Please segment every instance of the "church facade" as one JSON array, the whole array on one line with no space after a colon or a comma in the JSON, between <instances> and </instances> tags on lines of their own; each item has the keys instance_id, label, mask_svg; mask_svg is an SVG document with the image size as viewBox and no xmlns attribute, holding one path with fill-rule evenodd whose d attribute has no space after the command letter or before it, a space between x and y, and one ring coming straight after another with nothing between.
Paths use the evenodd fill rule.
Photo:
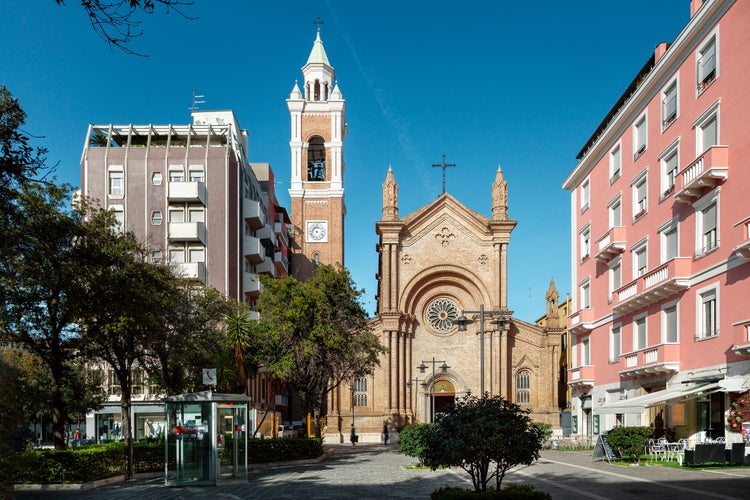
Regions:
<instances>
[{"instance_id":1,"label":"church facade","mask_svg":"<svg viewBox=\"0 0 750 500\"><path fill-rule=\"evenodd\" d=\"M393 431L404 424L432 422L437 414L456 399L468 394L499 395L532 410L533 419L559 427L558 389L561 331L557 307L558 294L552 285L547 295L548 319L544 328L513 318L508 302L507 281L507 253L511 233L517 222L508 218L507 184L499 167L492 185L492 216L488 218L466 207L446 192L431 203L402 218L398 217L398 188L393 171L389 168L383 188L383 218L375 224L378 237L378 306L371 327L388 350L372 376L354 380L347 386L341 386L330 396L326 435L327 442L346 441L352 423L363 442L380 441L384 423ZM465 318L465 329L458 325Z\"/></svg>"}]
</instances>

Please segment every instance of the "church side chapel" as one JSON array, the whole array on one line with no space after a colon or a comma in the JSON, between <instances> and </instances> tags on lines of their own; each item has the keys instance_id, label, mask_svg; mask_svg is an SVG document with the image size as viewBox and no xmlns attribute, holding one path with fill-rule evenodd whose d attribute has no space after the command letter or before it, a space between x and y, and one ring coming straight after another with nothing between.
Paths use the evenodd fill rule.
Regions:
<instances>
[{"instance_id":1,"label":"church side chapel","mask_svg":"<svg viewBox=\"0 0 750 500\"><path fill-rule=\"evenodd\" d=\"M378 310L370 325L388 350L372 376L360 378L338 388L329 397L326 442L345 442L353 424L361 442L381 441L384 422L391 433L404 424L431 422L449 404L468 393L498 395L531 410L533 419L560 428L558 401L559 363L562 330L557 307L558 294L552 281L547 296L547 326L541 327L513 318L508 302L507 266L510 234L518 222L508 218L508 185L499 166L491 187L492 217L488 218L466 207L445 191L433 202L402 218L398 217L398 187L393 170L389 167L383 187L382 220L376 222L378 260Z\"/></svg>"}]
</instances>

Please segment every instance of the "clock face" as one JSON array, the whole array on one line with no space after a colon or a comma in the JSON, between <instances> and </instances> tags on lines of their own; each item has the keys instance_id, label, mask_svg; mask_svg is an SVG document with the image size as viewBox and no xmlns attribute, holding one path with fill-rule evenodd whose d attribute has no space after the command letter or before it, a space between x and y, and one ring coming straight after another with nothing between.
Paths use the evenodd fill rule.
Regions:
<instances>
[{"instance_id":1,"label":"clock face","mask_svg":"<svg viewBox=\"0 0 750 500\"><path fill-rule=\"evenodd\" d=\"M307 222L307 233L308 241L318 242L322 242L326 240L327 234L327 226L326 222Z\"/></svg>"}]
</instances>

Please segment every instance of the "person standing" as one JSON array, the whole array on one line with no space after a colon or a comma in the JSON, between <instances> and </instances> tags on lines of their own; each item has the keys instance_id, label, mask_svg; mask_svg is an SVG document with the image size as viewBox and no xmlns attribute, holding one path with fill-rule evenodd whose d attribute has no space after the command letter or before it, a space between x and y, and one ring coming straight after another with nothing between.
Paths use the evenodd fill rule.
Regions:
<instances>
[{"instance_id":1,"label":"person standing","mask_svg":"<svg viewBox=\"0 0 750 500\"><path fill-rule=\"evenodd\" d=\"M80 441L82 438L81 431L80 433L80 428L76 428L76 429L73 435L73 446L78 446Z\"/></svg>"},{"instance_id":2,"label":"person standing","mask_svg":"<svg viewBox=\"0 0 750 500\"><path fill-rule=\"evenodd\" d=\"M356 434L356 430L353 422L351 425L350 438L350 440L352 444L353 448L355 446L358 438Z\"/></svg>"},{"instance_id":3,"label":"person standing","mask_svg":"<svg viewBox=\"0 0 750 500\"><path fill-rule=\"evenodd\" d=\"M389 437L389 430L387 424L388 423L384 423L383 428L383 436L384 444L387 445L388 445Z\"/></svg>"}]
</instances>

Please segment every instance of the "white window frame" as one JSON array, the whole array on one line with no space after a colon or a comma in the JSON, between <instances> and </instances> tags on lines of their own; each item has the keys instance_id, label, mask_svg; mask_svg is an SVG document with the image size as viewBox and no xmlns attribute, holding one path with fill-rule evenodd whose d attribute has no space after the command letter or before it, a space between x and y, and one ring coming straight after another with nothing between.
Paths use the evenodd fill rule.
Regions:
<instances>
[{"instance_id":1,"label":"white window frame","mask_svg":"<svg viewBox=\"0 0 750 500\"><path fill-rule=\"evenodd\" d=\"M609 295L608 300L611 302L614 291L622 287L622 260L621 255L617 257L608 263L609 271ZM619 274L619 284L617 278Z\"/></svg>"},{"instance_id":2,"label":"white window frame","mask_svg":"<svg viewBox=\"0 0 750 500\"><path fill-rule=\"evenodd\" d=\"M635 279L648 273L648 240L645 238L640 241L631 247L632 261L632 278ZM639 256L642 252L645 256L644 261L645 266L642 271L639 265Z\"/></svg>"},{"instance_id":3,"label":"white window frame","mask_svg":"<svg viewBox=\"0 0 750 500\"><path fill-rule=\"evenodd\" d=\"M180 207L171 207L171 205L168 209L168 222L171 223L175 222L176 223L185 222L185 213L184 208ZM176 215L179 214L179 216Z\"/></svg>"},{"instance_id":4,"label":"white window frame","mask_svg":"<svg viewBox=\"0 0 750 500\"><path fill-rule=\"evenodd\" d=\"M679 226L677 217L668 221L658 229L660 244L660 261L662 264L680 255L679 244ZM669 239L671 234L674 234L675 242L675 255L670 256L668 252L669 244Z\"/></svg>"},{"instance_id":5,"label":"white window frame","mask_svg":"<svg viewBox=\"0 0 750 500\"><path fill-rule=\"evenodd\" d=\"M661 93L661 99L662 105L661 109L662 127L662 132L672 124L679 116L679 75L678 75L667 84L666 84ZM670 103L674 102L673 109L670 109Z\"/></svg>"},{"instance_id":6,"label":"white window frame","mask_svg":"<svg viewBox=\"0 0 750 500\"><path fill-rule=\"evenodd\" d=\"M580 211L581 213L585 212L590 206L590 179L587 178L582 182L581 186L581 190Z\"/></svg>"},{"instance_id":7,"label":"white window frame","mask_svg":"<svg viewBox=\"0 0 750 500\"><path fill-rule=\"evenodd\" d=\"M631 184L632 194L632 217L634 222L647 213L648 209L648 168L646 168L634 178ZM644 198L639 197L640 185L643 185Z\"/></svg>"},{"instance_id":8,"label":"white window frame","mask_svg":"<svg viewBox=\"0 0 750 500\"><path fill-rule=\"evenodd\" d=\"M588 222L581 230L579 233L580 239L580 260L582 261L587 259L591 254L591 236L590 225Z\"/></svg>"},{"instance_id":9,"label":"white window frame","mask_svg":"<svg viewBox=\"0 0 750 500\"><path fill-rule=\"evenodd\" d=\"M618 193L608 204L608 212L609 228L618 227L622 227L622 194Z\"/></svg>"},{"instance_id":10,"label":"white window frame","mask_svg":"<svg viewBox=\"0 0 750 500\"><path fill-rule=\"evenodd\" d=\"M696 291L696 340L703 340L717 337L720 331L719 327L720 323L720 293L719 283L717 282L702 288ZM707 323L706 321L707 303L713 300L712 323L712 331L707 331Z\"/></svg>"},{"instance_id":11,"label":"white window frame","mask_svg":"<svg viewBox=\"0 0 750 500\"><path fill-rule=\"evenodd\" d=\"M660 201L674 193L678 173L680 169L679 148L679 136L659 155L661 184L660 193Z\"/></svg>"},{"instance_id":12,"label":"white window frame","mask_svg":"<svg viewBox=\"0 0 750 500\"><path fill-rule=\"evenodd\" d=\"M587 309L591 307L591 281L588 277L582 281L579 286L580 308L583 309Z\"/></svg>"},{"instance_id":13,"label":"white window frame","mask_svg":"<svg viewBox=\"0 0 750 500\"><path fill-rule=\"evenodd\" d=\"M633 161L635 161L648 149L648 112L646 111L635 120L632 127L633 149Z\"/></svg>"},{"instance_id":14,"label":"white window frame","mask_svg":"<svg viewBox=\"0 0 750 500\"><path fill-rule=\"evenodd\" d=\"M649 346L648 341L648 318L646 313L634 316L632 324L633 326L633 352L640 351L647 348ZM643 324L643 345L641 345L641 333L639 329L639 324Z\"/></svg>"},{"instance_id":15,"label":"white window frame","mask_svg":"<svg viewBox=\"0 0 750 500\"><path fill-rule=\"evenodd\" d=\"M185 252L184 248L180 247L173 247L168 249L169 261L170 264L179 263L185 263Z\"/></svg>"},{"instance_id":16,"label":"white window frame","mask_svg":"<svg viewBox=\"0 0 750 500\"><path fill-rule=\"evenodd\" d=\"M168 172L168 176L169 182L185 182L185 170L184 165L180 164L178 165L169 165Z\"/></svg>"},{"instance_id":17,"label":"white window frame","mask_svg":"<svg viewBox=\"0 0 750 500\"><path fill-rule=\"evenodd\" d=\"M187 222L205 222L205 212L203 208L194 207L190 207L188 210L188 215ZM198 213L200 216L196 218L195 217Z\"/></svg>"},{"instance_id":18,"label":"white window frame","mask_svg":"<svg viewBox=\"0 0 750 500\"><path fill-rule=\"evenodd\" d=\"M674 344L679 343L680 335L679 306L679 300L674 300L662 305L661 310L661 330L662 334L661 343L666 344ZM675 339L671 341L668 337L669 332L668 315L668 310L670 310L674 308L675 335Z\"/></svg>"},{"instance_id":19,"label":"white window frame","mask_svg":"<svg viewBox=\"0 0 750 500\"><path fill-rule=\"evenodd\" d=\"M107 176L107 191L109 198L116 199L120 199L124 198L125 192L125 180L124 167L120 165L113 165L108 167Z\"/></svg>"},{"instance_id":20,"label":"white window frame","mask_svg":"<svg viewBox=\"0 0 750 500\"><path fill-rule=\"evenodd\" d=\"M621 176L622 170L622 149L621 144L619 141L616 146L610 150L609 157L609 171L610 185Z\"/></svg>"},{"instance_id":21,"label":"white window frame","mask_svg":"<svg viewBox=\"0 0 750 500\"><path fill-rule=\"evenodd\" d=\"M119 232L124 232L126 224L124 206L122 205L116 204L108 206L108 210L111 210L114 214L115 219L117 224L116 223L115 229Z\"/></svg>"},{"instance_id":22,"label":"white window frame","mask_svg":"<svg viewBox=\"0 0 750 500\"><path fill-rule=\"evenodd\" d=\"M719 58L719 33L717 29L706 37L705 42L695 51L696 71L696 95L701 95L719 76L720 61ZM710 71L703 68L710 62L710 57L708 49L713 44L713 67Z\"/></svg>"},{"instance_id":23,"label":"white window frame","mask_svg":"<svg viewBox=\"0 0 750 500\"><path fill-rule=\"evenodd\" d=\"M158 226L162 224L163 222L163 215L161 211L159 210L153 210L151 214L151 224L154 225Z\"/></svg>"},{"instance_id":24,"label":"white window frame","mask_svg":"<svg viewBox=\"0 0 750 500\"><path fill-rule=\"evenodd\" d=\"M695 257L699 258L718 249L720 245L720 209L719 190L717 188L699 200L693 203L695 214L696 227L695 238ZM704 220L705 212L711 205L715 205L715 233L713 245L707 245L704 240Z\"/></svg>"},{"instance_id":25,"label":"white window frame","mask_svg":"<svg viewBox=\"0 0 750 500\"><path fill-rule=\"evenodd\" d=\"M696 158L701 156L712 146L720 144L720 106L721 100L719 98L695 120L693 124L696 132ZM713 121L715 121L715 143L707 147L706 148L705 133L706 126Z\"/></svg>"},{"instance_id":26,"label":"white window frame","mask_svg":"<svg viewBox=\"0 0 750 500\"><path fill-rule=\"evenodd\" d=\"M163 177L162 173L158 171L153 171L151 177L152 181L152 185L158 186L162 185L163 181Z\"/></svg>"},{"instance_id":27,"label":"white window frame","mask_svg":"<svg viewBox=\"0 0 750 500\"><path fill-rule=\"evenodd\" d=\"M581 351L581 366L589 366L591 363L591 359L590 355L591 351L590 340L592 336L588 335L580 341Z\"/></svg>"},{"instance_id":28,"label":"white window frame","mask_svg":"<svg viewBox=\"0 0 750 500\"><path fill-rule=\"evenodd\" d=\"M613 323L610 329L609 340L609 362L617 362L622 355L622 323Z\"/></svg>"},{"instance_id":29,"label":"white window frame","mask_svg":"<svg viewBox=\"0 0 750 500\"><path fill-rule=\"evenodd\" d=\"M194 165L190 165L188 171L188 182L205 182L205 170L202 164L198 164Z\"/></svg>"},{"instance_id":30,"label":"white window frame","mask_svg":"<svg viewBox=\"0 0 750 500\"><path fill-rule=\"evenodd\" d=\"M205 262L205 247L199 246L201 247L188 247L188 262L196 262L201 263Z\"/></svg>"}]
</instances>

